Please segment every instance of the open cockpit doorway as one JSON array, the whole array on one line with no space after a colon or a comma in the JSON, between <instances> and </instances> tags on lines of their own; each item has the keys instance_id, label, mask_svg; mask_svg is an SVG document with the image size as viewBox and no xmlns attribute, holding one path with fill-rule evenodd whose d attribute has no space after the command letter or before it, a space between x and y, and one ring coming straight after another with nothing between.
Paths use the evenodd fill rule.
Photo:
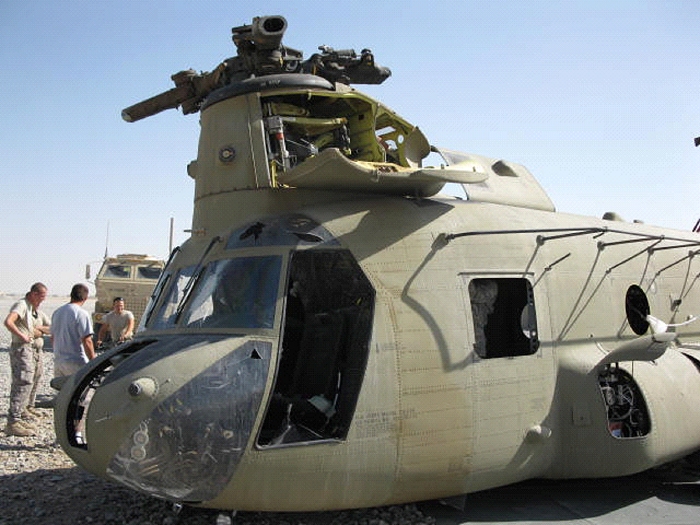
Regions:
<instances>
[{"instance_id":1,"label":"open cockpit doorway","mask_svg":"<svg viewBox=\"0 0 700 525\"><path fill-rule=\"evenodd\" d=\"M366 366L371 335L375 290L350 252L346 250L300 250L292 253L289 272L281 349L273 391L257 442L262 447L285 445L327 439L345 439L354 413Z\"/></svg>"}]
</instances>

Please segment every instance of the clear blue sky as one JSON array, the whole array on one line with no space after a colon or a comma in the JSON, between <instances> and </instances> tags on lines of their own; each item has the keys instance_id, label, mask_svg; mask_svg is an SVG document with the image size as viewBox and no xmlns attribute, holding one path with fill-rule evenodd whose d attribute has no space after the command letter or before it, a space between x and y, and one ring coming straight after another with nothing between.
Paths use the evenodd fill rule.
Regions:
<instances>
[{"instance_id":1,"label":"clear blue sky","mask_svg":"<svg viewBox=\"0 0 700 525\"><path fill-rule=\"evenodd\" d=\"M176 245L186 240L192 212L193 182L186 174L186 164L197 156L198 117L172 110L130 125L120 119L120 109L172 87L170 75L186 68L208 71L235 52L230 27L249 23L254 16L280 14L289 21L284 43L310 56L322 43L338 48L373 49L378 63L392 68L393 76L382 85L365 88L424 131L433 145L523 163L539 180L562 212L599 216L615 210L625 218L686 230L700 217L700 148L693 147L693 138L700 135L700 1L424 1L284 2L113 0L0 0L0 292L23 292L36 280L45 281L53 294L68 294L71 284L84 280L84 266L103 257L109 223L109 253L135 252L167 257L170 217L174 217Z\"/></svg>"}]
</instances>

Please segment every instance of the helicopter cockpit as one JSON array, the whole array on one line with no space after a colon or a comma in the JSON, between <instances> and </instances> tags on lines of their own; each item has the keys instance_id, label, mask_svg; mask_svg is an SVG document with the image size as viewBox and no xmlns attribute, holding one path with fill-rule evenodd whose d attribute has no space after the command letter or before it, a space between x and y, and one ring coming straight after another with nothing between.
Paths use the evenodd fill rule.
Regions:
<instances>
[{"instance_id":1,"label":"helicopter cockpit","mask_svg":"<svg viewBox=\"0 0 700 525\"><path fill-rule=\"evenodd\" d=\"M270 338L280 334L280 349L272 393L257 443L261 448L324 439L343 439L347 433L357 400L367 358L374 302L374 289L350 252L342 248L329 232L308 218L295 213L252 222L234 230L223 243L223 248L207 263L166 269L158 286L142 327L154 334L186 331L193 334L208 333Z\"/></svg>"}]
</instances>

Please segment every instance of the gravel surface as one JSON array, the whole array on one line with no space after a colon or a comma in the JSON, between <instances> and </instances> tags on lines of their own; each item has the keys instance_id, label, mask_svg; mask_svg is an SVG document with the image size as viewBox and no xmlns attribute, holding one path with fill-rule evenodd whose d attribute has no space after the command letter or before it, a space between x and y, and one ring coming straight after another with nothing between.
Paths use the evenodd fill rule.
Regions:
<instances>
[{"instance_id":1,"label":"gravel surface","mask_svg":"<svg viewBox=\"0 0 700 525\"><path fill-rule=\"evenodd\" d=\"M0 525L34 524L49 525L150 525L205 524L228 525L411 525L445 523L460 523L470 520L462 514L435 519L446 512L443 506L427 504L396 506L333 512L305 513L228 513L185 507L176 512L172 505L94 476L75 466L57 444L53 427L53 412L51 408L38 408L43 415L34 421L39 430L35 437L21 438L8 436L4 433L9 402L10 376L8 348L10 339L7 330L0 323ZM643 501L654 507L659 504L654 495L672 501L687 502L687 493L671 488L680 481L682 489L695 488L700 478L700 453L692 464L684 460L638 476L616 480L591 480L589 484L561 481L548 485L520 485L472 496L471 508L478 507L479 501L485 501L486 514L503 515L501 522L523 522L521 511L534 503L536 508L532 511L537 516L542 508L560 509L560 504L546 498L559 489L568 503L590 492L592 500L581 503L582 515L599 516L594 509L595 501L632 484L630 480L641 479L640 494L619 504L624 507L631 501ZM55 393L48 384L53 373L53 354L48 350L44 355L45 371L38 398L39 404L48 406ZM49 296L42 308L49 314L66 301L60 298ZM0 318L4 318L15 298L0 295ZM472 521L492 523L476 509ZM548 512L546 523L569 523L552 518ZM690 503L697 505L697 495L694 491ZM674 522L673 515L669 515L668 523ZM679 509L668 510L683 515ZM85 309L92 310L92 304L87 304ZM600 512L610 512L609 507Z\"/></svg>"},{"instance_id":2,"label":"gravel surface","mask_svg":"<svg viewBox=\"0 0 700 525\"><path fill-rule=\"evenodd\" d=\"M39 428L36 436L23 438L5 435L4 431L7 420L10 387L9 332L0 324L0 445L0 525L7 524L77 525L84 524L155 525L196 524L239 525L349 525L395 525L435 524L435 519L425 515L414 505L407 505L337 512L303 513L261 513L241 512L234 516L228 513L185 507L178 512L168 503L141 494L94 476L77 467L57 444L53 427L53 410L49 408L38 408L42 415L33 422ZM47 407L56 392L48 385L53 373L53 354L49 351L44 353L45 368L37 404ZM49 314L65 301L50 297L41 307ZM3 320L11 305L10 299L3 296L0 300L0 316Z\"/></svg>"}]
</instances>

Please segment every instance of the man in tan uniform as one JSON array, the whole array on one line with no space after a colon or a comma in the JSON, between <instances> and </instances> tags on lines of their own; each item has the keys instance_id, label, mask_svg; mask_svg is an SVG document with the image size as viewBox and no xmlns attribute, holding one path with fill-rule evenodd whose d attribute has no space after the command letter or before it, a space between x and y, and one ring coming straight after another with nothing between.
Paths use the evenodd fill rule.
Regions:
<instances>
[{"instance_id":1,"label":"man in tan uniform","mask_svg":"<svg viewBox=\"0 0 700 525\"><path fill-rule=\"evenodd\" d=\"M43 336L49 334L50 320L48 316L37 309L47 296L47 287L41 283L35 283L23 299L14 304L4 322L5 327L10 331L12 338L10 350L10 359L12 375L8 421L5 430L6 434L23 437L34 435L36 429L27 419L38 414L33 406L39 381L43 373Z\"/></svg>"},{"instance_id":2,"label":"man in tan uniform","mask_svg":"<svg viewBox=\"0 0 700 525\"><path fill-rule=\"evenodd\" d=\"M104 316L102 325L98 334L97 347L101 346L109 330L111 340L111 345L113 346L133 338L134 325L135 319L133 313L125 308L125 300L121 297L115 297L113 301L113 310Z\"/></svg>"}]
</instances>

